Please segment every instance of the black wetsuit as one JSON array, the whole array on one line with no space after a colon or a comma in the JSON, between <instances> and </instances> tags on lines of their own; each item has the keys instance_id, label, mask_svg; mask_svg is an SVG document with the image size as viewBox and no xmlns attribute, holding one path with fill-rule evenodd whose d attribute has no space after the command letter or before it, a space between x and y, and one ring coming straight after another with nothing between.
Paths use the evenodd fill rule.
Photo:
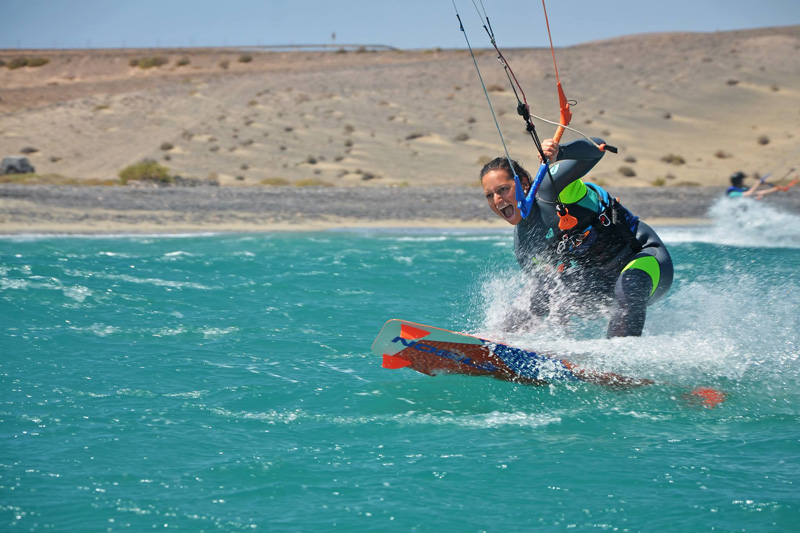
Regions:
<instances>
[{"instance_id":1,"label":"black wetsuit","mask_svg":"<svg viewBox=\"0 0 800 533\"><path fill-rule=\"evenodd\" d=\"M570 314L591 314L598 304L612 303L612 314L607 333L607 337L640 335L645 322L646 306L660 299L670 288L673 278L672 261L666 248L655 232L612 198L601 188L581 181L605 153L584 139L561 145L556 161L550 165L553 181L546 176L537 193L537 198L528 217L515 226L515 254L521 267L536 273L536 277L542 284L532 303L532 312L542 315L551 310L551 299L557 293L568 298ZM556 208L559 199L578 223L570 230L559 229L560 218Z\"/></svg>"}]
</instances>

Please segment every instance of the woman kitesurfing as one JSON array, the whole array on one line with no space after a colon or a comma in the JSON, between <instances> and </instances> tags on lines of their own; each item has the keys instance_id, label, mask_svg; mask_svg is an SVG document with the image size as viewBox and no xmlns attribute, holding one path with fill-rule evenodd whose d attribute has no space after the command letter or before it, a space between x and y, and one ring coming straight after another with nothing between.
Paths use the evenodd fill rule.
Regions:
<instances>
[{"instance_id":1,"label":"woman kitesurfing","mask_svg":"<svg viewBox=\"0 0 800 533\"><path fill-rule=\"evenodd\" d=\"M673 276L672 262L666 247L652 228L640 221L602 188L592 183L584 183L581 179L605 154L582 139L561 146L550 138L542 143L543 152L553 164L550 169L553 179L542 183L528 217L523 217L515 199L516 185L513 175L520 176L523 189L531 186L530 174L514 160L511 168L505 158L499 157L484 166L481 172L481 182L485 196L492 210L514 227L514 246L518 264L536 282L529 311L533 316L544 316L552 308L550 300L569 301L568 313L594 312L595 303L611 303L612 313L607 332L608 337L641 335L644 326L647 306L661 299L671 287ZM575 224L570 228L563 228L564 216L559 214L559 206L567 208ZM509 327L517 327L526 321L526 317L517 313L509 316Z\"/></svg>"},{"instance_id":2,"label":"woman kitesurfing","mask_svg":"<svg viewBox=\"0 0 800 533\"><path fill-rule=\"evenodd\" d=\"M571 111L559 79L552 39L550 43L555 68L561 115L559 123L547 122L559 126L554 138L541 142L532 123L530 109L523 90L498 46L484 9L485 29L496 51L518 101L518 110L536 147L541 164L535 179L510 156L496 119L495 123L506 153L481 168L480 177L484 194L491 209L514 227L514 246L518 263L534 282L534 292L528 309L509 313L506 326L514 329L524 326L530 317L544 316L552 310L552 300L569 301L567 312L573 314L593 313L598 304L611 304L611 316L607 332L608 337L641 335L645 322L647 306L657 301L667 293L673 281L673 265L668 251L654 230L641 221L598 185L583 182L582 178L597 164L607 151L617 152L598 138L592 139L569 127ZM494 110L454 1L457 16L493 115ZM579 134L585 138L561 145L560 138L566 128Z\"/></svg>"}]
</instances>

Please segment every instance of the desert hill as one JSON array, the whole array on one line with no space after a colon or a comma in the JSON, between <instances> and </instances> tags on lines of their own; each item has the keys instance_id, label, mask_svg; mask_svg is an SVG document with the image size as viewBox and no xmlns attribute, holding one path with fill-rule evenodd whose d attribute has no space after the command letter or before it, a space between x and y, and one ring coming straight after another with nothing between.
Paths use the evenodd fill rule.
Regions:
<instances>
[{"instance_id":1,"label":"desert hill","mask_svg":"<svg viewBox=\"0 0 800 533\"><path fill-rule=\"evenodd\" d=\"M465 50L285 52L227 49L150 49L146 50L0 50L0 139L0 155L14 155L26 150L38 173L82 179L115 179L120 168L145 158L156 159L184 177L214 178L224 185L321 181L336 186L410 185L476 185L480 163L503 152L470 56ZM724 185L733 170L764 174L782 162L800 164L800 26L732 32L635 35L556 50L561 80L568 97L578 101L571 126L620 148L619 155L608 154L591 178L614 186ZM516 101L493 51L479 50L478 60L511 154L532 169L536 166L535 150L516 112ZM555 120L559 117L550 49L511 49L503 51L525 90L534 113ZM47 59L45 65L7 68L22 57ZM536 124L541 138L552 135L554 127Z\"/></svg>"}]
</instances>

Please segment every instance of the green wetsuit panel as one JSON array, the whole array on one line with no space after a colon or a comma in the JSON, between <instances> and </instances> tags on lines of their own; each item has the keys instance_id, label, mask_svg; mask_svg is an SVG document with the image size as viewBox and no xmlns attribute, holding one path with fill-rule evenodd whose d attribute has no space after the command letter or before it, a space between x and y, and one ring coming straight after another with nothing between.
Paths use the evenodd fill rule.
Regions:
<instances>
[{"instance_id":1,"label":"green wetsuit panel","mask_svg":"<svg viewBox=\"0 0 800 533\"><path fill-rule=\"evenodd\" d=\"M649 275L652 281L652 288L650 292L651 297L658 286L661 276L659 263L654 256L647 255L647 256L638 257L629 263L623 268L622 272L632 268L640 269Z\"/></svg>"},{"instance_id":2,"label":"green wetsuit panel","mask_svg":"<svg viewBox=\"0 0 800 533\"><path fill-rule=\"evenodd\" d=\"M588 188L582 180L578 179L568 185L560 192L558 197L560 202L564 204L573 204L578 202L586 196Z\"/></svg>"}]
</instances>

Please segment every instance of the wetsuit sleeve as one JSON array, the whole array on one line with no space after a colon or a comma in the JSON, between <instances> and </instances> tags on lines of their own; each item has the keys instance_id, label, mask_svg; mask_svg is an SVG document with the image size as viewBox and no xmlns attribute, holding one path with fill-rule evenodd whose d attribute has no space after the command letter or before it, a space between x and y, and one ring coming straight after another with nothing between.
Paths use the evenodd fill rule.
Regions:
<instances>
[{"instance_id":1,"label":"wetsuit sleeve","mask_svg":"<svg viewBox=\"0 0 800 533\"><path fill-rule=\"evenodd\" d=\"M581 139L560 146L558 155L556 159L556 164L551 165L551 173L553 174L556 194L560 194L571 184L588 174L606 153L600 150L589 141ZM598 144L603 144L602 139L592 138ZM578 197L582 196L583 192Z\"/></svg>"},{"instance_id":2,"label":"wetsuit sleeve","mask_svg":"<svg viewBox=\"0 0 800 533\"><path fill-rule=\"evenodd\" d=\"M580 139L560 146L557 160L566 160L593 161L595 164L604 156L605 152L600 150L590 142L584 139ZM603 140L599 138L592 138L593 141L599 145L605 144Z\"/></svg>"}]
</instances>

